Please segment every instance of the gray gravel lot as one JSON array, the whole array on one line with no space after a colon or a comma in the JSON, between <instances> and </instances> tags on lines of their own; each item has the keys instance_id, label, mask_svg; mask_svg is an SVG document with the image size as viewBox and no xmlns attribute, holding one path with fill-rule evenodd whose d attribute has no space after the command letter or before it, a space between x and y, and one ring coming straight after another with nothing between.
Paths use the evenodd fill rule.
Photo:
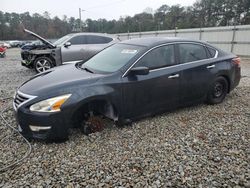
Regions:
<instances>
[{"instance_id":1,"label":"gray gravel lot","mask_svg":"<svg viewBox=\"0 0 250 188\"><path fill-rule=\"evenodd\" d=\"M240 84L234 91L230 93L222 104L211 106L203 104L178 110L142 120L124 128L117 128L110 122L104 122L108 125L104 131L87 136L82 135L78 130L73 130L68 141L60 144L48 144L40 142L32 141L33 152L21 165L0 174L0 187L78 187L250 187L250 77L250 60L242 59L242 79ZM0 98L12 96L16 87L36 73L33 71L20 66L20 54L18 49L9 49L5 59L0 59ZM20 136L6 128L1 119L0 124L0 168L22 157L27 152L27 147ZM3 114L8 121L15 125L12 109ZM0 101L1 112L12 100Z\"/></svg>"}]
</instances>

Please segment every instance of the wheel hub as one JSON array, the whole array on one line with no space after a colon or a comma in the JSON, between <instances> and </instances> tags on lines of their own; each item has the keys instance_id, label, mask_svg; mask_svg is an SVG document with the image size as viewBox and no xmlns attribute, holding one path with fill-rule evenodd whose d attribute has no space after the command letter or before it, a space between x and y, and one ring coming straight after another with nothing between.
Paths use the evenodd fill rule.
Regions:
<instances>
[{"instance_id":1,"label":"wheel hub","mask_svg":"<svg viewBox=\"0 0 250 188\"><path fill-rule=\"evenodd\" d=\"M214 96L216 97L220 97L223 93L223 85L220 83L216 83L214 87Z\"/></svg>"},{"instance_id":2,"label":"wheel hub","mask_svg":"<svg viewBox=\"0 0 250 188\"><path fill-rule=\"evenodd\" d=\"M36 68L39 72L43 72L51 68L50 63L46 60L39 60L36 64Z\"/></svg>"},{"instance_id":3,"label":"wheel hub","mask_svg":"<svg viewBox=\"0 0 250 188\"><path fill-rule=\"evenodd\" d=\"M82 130L84 134L88 135L89 134L97 132L101 132L105 127L105 123L104 123L102 118L99 116L91 116L91 118L90 116L86 122L83 122L83 130Z\"/></svg>"}]
</instances>

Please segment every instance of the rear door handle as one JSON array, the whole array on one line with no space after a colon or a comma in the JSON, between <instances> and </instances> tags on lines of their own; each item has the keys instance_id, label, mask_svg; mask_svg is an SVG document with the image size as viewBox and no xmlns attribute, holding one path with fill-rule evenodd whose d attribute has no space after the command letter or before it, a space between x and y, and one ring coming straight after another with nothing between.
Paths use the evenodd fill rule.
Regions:
<instances>
[{"instance_id":1,"label":"rear door handle","mask_svg":"<svg viewBox=\"0 0 250 188\"><path fill-rule=\"evenodd\" d=\"M176 75L172 75L167 78L171 79L178 78L179 76L179 74L174 74Z\"/></svg>"},{"instance_id":2,"label":"rear door handle","mask_svg":"<svg viewBox=\"0 0 250 188\"><path fill-rule=\"evenodd\" d=\"M211 65L209 66L205 67L208 69L216 68L215 67L215 65Z\"/></svg>"}]
</instances>

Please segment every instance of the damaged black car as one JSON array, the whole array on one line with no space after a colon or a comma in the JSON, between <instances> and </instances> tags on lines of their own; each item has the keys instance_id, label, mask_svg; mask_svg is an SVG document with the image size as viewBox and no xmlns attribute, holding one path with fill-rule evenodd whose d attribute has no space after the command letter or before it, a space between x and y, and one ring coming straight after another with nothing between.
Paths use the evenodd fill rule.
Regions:
<instances>
[{"instance_id":1,"label":"damaged black car","mask_svg":"<svg viewBox=\"0 0 250 188\"><path fill-rule=\"evenodd\" d=\"M13 103L20 132L27 137L42 139L60 139L67 138L69 133L69 129L73 127L78 127L89 134L94 129L91 124L85 123L94 116L101 115L114 121L119 125L123 125L139 119L140 118L153 115L177 108L201 102L205 102L211 104L217 104L222 102L228 93L238 85L240 80L240 59L233 54L225 52L206 43L198 41L187 40L175 38L164 38L157 37L153 38L144 38L125 41L115 44L110 47L105 49L84 63L79 63L62 66L39 74L23 84L18 88Z\"/></svg>"},{"instance_id":2,"label":"damaged black car","mask_svg":"<svg viewBox=\"0 0 250 188\"><path fill-rule=\"evenodd\" d=\"M75 33L69 34L59 39L53 43L36 34L31 31L24 29L25 32L40 40L44 44L40 45L35 45L30 48L26 48L22 49L21 54L22 59L21 64L26 67L37 70L36 72L40 73L50 69L53 67L63 65L63 64L74 63L80 61L85 61L92 57L99 52L105 48L117 42L117 40L111 36L106 34L84 33Z\"/></svg>"}]
</instances>

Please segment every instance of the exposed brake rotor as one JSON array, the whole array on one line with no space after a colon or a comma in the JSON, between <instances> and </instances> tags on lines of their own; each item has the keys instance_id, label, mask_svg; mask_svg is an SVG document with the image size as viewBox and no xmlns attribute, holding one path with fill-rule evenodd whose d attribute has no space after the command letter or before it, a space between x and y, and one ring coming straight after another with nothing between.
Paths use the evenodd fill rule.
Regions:
<instances>
[{"instance_id":1,"label":"exposed brake rotor","mask_svg":"<svg viewBox=\"0 0 250 188\"><path fill-rule=\"evenodd\" d=\"M83 133L87 135L93 133L102 131L105 127L104 118L103 120L102 116L91 116L86 120L88 121L83 122L82 128Z\"/></svg>"}]
</instances>

